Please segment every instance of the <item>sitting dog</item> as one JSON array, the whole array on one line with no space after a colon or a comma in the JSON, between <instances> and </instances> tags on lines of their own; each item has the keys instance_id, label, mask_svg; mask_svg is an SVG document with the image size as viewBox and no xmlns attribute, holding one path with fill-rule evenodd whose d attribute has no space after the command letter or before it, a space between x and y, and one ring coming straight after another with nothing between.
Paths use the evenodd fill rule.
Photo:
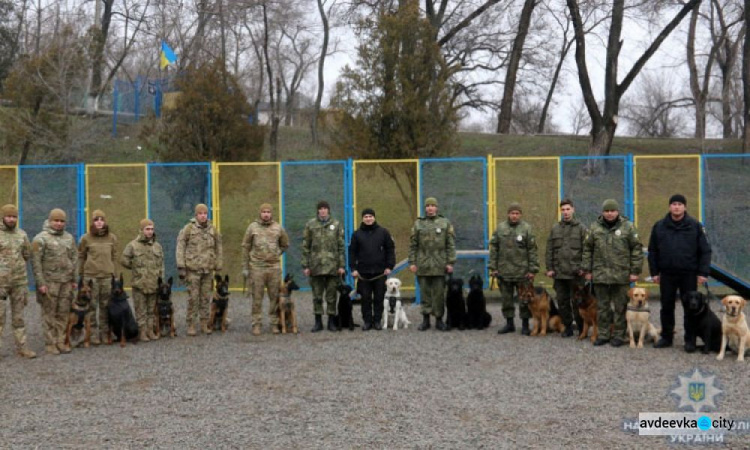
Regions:
<instances>
[{"instance_id":1,"label":"sitting dog","mask_svg":"<svg viewBox=\"0 0 750 450\"><path fill-rule=\"evenodd\" d=\"M747 324L744 310L746 303L745 299L736 295L730 295L723 298L722 301L726 311L722 320L722 331L721 350L716 360L723 360L727 343L738 353L738 361L744 361L746 349L750 348L750 331Z\"/></svg>"},{"instance_id":2,"label":"sitting dog","mask_svg":"<svg viewBox=\"0 0 750 450\"><path fill-rule=\"evenodd\" d=\"M390 278L386 280L386 291L384 301L384 310L382 320L382 325L383 329L388 329L388 319L389 315L393 315L393 330L398 330L399 326L406 329L411 322L407 318L406 313L402 306L400 290L401 282L398 278Z\"/></svg>"},{"instance_id":3,"label":"sitting dog","mask_svg":"<svg viewBox=\"0 0 750 450\"><path fill-rule=\"evenodd\" d=\"M108 307L108 322L110 330L107 341L110 346L112 343L112 334L114 334L121 347L125 347L126 341L130 341L135 344L138 342L139 333L139 329L132 310L128 302L128 297L124 290L123 277L121 273L118 281L112 274L111 287L111 298Z\"/></svg>"},{"instance_id":4,"label":"sitting dog","mask_svg":"<svg viewBox=\"0 0 750 450\"><path fill-rule=\"evenodd\" d=\"M354 323L352 311L352 297L354 290L352 287L342 282L337 288L339 295L337 307L337 327L339 331L343 328L348 328L351 332L359 324Z\"/></svg>"},{"instance_id":5,"label":"sitting dog","mask_svg":"<svg viewBox=\"0 0 750 450\"><path fill-rule=\"evenodd\" d=\"M78 346L82 340L84 348L90 347L91 327L91 314L88 313L91 303L91 294L93 287L93 280L89 280L85 285L80 278L78 285L78 293L71 305L66 332L65 345L71 348ZM75 334L79 336L76 340Z\"/></svg>"},{"instance_id":6,"label":"sitting dog","mask_svg":"<svg viewBox=\"0 0 750 450\"><path fill-rule=\"evenodd\" d=\"M685 292L682 299L686 317L685 326L685 348L686 352L691 353L696 350L696 342L698 336L702 338L704 345L701 351L705 354L712 352L719 352L721 347L722 323L713 311L710 309L708 297L700 292L695 291Z\"/></svg>"},{"instance_id":7,"label":"sitting dog","mask_svg":"<svg viewBox=\"0 0 750 450\"><path fill-rule=\"evenodd\" d=\"M207 332L209 333L219 328L222 332L227 332L228 322L229 280L229 276L227 274L223 279L218 273L215 277L215 292L210 307L209 319L207 326Z\"/></svg>"},{"instance_id":8,"label":"sitting dog","mask_svg":"<svg viewBox=\"0 0 750 450\"><path fill-rule=\"evenodd\" d=\"M448 282L446 297L446 302L447 316L446 320L447 330L453 328L457 328L460 330L464 330L464 326L466 313L466 303L463 294L463 279L451 277Z\"/></svg>"},{"instance_id":9,"label":"sitting dog","mask_svg":"<svg viewBox=\"0 0 750 450\"><path fill-rule=\"evenodd\" d=\"M173 283L173 279L171 276L165 283L160 276L158 282L157 300L155 304L155 309L154 313L155 319L155 327L154 331L157 336L164 336L167 332L171 338L176 336L176 329L174 321L174 311L173 304L171 300L171 290Z\"/></svg>"},{"instance_id":10,"label":"sitting dog","mask_svg":"<svg viewBox=\"0 0 750 450\"><path fill-rule=\"evenodd\" d=\"M477 275L473 275L469 281L469 292L467 298L467 311L465 323L467 329L476 329L480 330L489 327L492 317L486 310L486 301L483 290L483 281L481 277Z\"/></svg>"},{"instance_id":11,"label":"sitting dog","mask_svg":"<svg viewBox=\"0 0 750 450\"><path fill-rule=\"evenodd\" d=\"M627 329L630 341L630 348L636 348L634 333L638 333L638 339L637 348L643 348L646 334L656 342L659 333L654 325L649 322L650 311L648 307L648 295L646 289L637 287L629 289L628 294L629 300L626 313Z\"/></svg>"},{"instance_id":12,"label":"sitting dog","mask_svg":"<svg viewBox=\"0 0 750 450\"><path fill-rule=\"evenodd\" d=\"M295 282L291 274L287 274L280 286L279 291L279 308L278 306L279 321L282 335L287 333L287 328L290 328L292 333L297 334L299 333L297 322L297 320L295 304L292 298L292 292L295 290L299 290L299 286Z\"/></svg>"},{"instance_id":13,"label":"sitting dog","mask_svg":"<svg viewBox=\"0 0 750 450\"><path fill-rule=\"evenodd\" d=\"M545 289L541 287L535 287L530 283L521 283L518 290L520 301L528 306L534 321L534 328L530 334L532 336L546 336L548 329L562 333L565 328L562 322L562 319L556 306Z\"/></svg>"},{"instance_id":14,"label":"sitting dog","mask_svg":"<svg viewBox=\"0 0 750 450\"><path fill-rule=\"evenodd\" d=\"M579 324L579 328L580 332L578 340L584 340L588 335L589 329L593 329L590 339L592 343L598 338L598 324L597 320L598 308L598 301L593 295L590 289L590 285L588 285L581 280L574 284L574 299L580 315L583 320L583 324Z\"/></svg>"}]
</instances>

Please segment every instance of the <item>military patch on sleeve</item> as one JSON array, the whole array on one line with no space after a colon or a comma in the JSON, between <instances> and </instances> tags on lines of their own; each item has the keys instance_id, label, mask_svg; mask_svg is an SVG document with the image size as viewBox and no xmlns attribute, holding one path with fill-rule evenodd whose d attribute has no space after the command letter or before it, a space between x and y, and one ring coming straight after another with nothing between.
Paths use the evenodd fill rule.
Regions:
<instances>
[{"instance_id":1,"label":"military patch on sleeve","mask_svg":"<svg viewBox=\"0 0 750 450\"><path fill-rule=\"evenodd\" d=\"M34 241L32 245L33 250L34 252L38 252L40 250L41 246L41 245L38 241Z\"/></svg>"}]
</instances>

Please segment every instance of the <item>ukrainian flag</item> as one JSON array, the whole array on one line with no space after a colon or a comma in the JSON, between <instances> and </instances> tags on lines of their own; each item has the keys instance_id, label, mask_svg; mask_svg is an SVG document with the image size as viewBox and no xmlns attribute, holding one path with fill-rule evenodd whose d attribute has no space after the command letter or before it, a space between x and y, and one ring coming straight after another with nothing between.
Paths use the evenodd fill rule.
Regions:
<instances>
[{"instance_id":1,"label":"ukrainian flag","mask_svg":"<svg viewBox=\"0 0 750 450\"><path fill-rule=\"evenodd\" d=\"M161 41L160 65L160 69L163 69L170 65L175 63L177 61L177 57L174 52L165 41Z\"/></svg>"}]
</instances>

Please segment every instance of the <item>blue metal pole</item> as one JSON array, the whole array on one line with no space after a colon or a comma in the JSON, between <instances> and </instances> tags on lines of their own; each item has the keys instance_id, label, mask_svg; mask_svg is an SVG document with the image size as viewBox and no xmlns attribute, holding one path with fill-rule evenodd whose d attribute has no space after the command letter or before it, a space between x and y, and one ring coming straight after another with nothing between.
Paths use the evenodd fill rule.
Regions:
<instances>
[{"instance_id":1,"label":"blue metal pole","mask_svg":"<svg viewBox=\"0 0 750 450\"><path fill-rule=\"evenodd\" d=\"M140 76L135 79L134 85L134 108L135 122L139 121L140 111Z\"/></svg>"},{"instance_id":2,"label":"blue metal pole","mask_svg":"<svg viewBox=\"0 0 750 450\"><path fill-rule=\"evenodd\" d=\"M284 170L285 162L282 161L279 166L280 174L280 180L281 180L279 188L280 196L280 201L279 222L283 228L286 228L285 219L285 197L284 180L285 175ZM286 255L282 255L283 260L282 269L282 279L284 279L287 273L286 265L287 261Z\"/></svg>"},{"instance_id":3,"label":"blue metal pole","mask_svg":"<svg viewBox=\"0 0 750 450\"><path fill-rule=\"evenodd\" d=\"M147 172L146 181L146 192L147 206L146 204L147 212L147 218L151 218L151 192L150 188L151 182L151 164L147 162L146 167Z\"/></svg>"},{"instance_id":4,"label":"blue metal pole","mask_svg":"<svg viewBox=\"0 0 750 450\"><path fill-rule=\"evenodd\" d=\"M22 178L23 174L24 166L18 166L18 181L17 179L18 187L17 185L18 191L18 203L17 207L18 211L18 223L17 227L20 228L24 227L23 220L23 215L24 211L23 204L23 191L22 187L23 185Z\"/></svg>"}]
</instances>

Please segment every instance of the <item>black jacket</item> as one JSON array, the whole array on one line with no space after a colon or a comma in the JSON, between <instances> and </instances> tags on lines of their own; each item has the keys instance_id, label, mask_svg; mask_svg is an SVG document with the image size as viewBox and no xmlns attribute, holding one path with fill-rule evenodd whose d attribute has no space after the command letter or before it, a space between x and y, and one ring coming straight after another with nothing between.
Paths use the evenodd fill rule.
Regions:
<instances>
[{"instance_id":1,"label":"black jacket","mask_svg":"<svg viewBox=\"0 0 750 450\"><path fill-rule=\"evenodd\" d=\"M710 271L711 253L711 248L701 224L686 213L683 219L678 222L674 222L669 213L653 226L648 248L648 260L651 276L658 276L664 274L695 274L708 277Z\"/></svg>"},{"instance_id":2,"label":"black jacket","mask_svg":"<svg viewBox=\"0 0 750 450\"><path fill-rule=\"evenodd\" d=\"M367 226L361 223L360 227L352 236L348 251L349 251L349 263L351 271L355 270L363 274L379 274L384 272L386 268L393 269L395 265L395 244L388 230L375 223L371 226Z\"/></svg>"}]
</instances>

